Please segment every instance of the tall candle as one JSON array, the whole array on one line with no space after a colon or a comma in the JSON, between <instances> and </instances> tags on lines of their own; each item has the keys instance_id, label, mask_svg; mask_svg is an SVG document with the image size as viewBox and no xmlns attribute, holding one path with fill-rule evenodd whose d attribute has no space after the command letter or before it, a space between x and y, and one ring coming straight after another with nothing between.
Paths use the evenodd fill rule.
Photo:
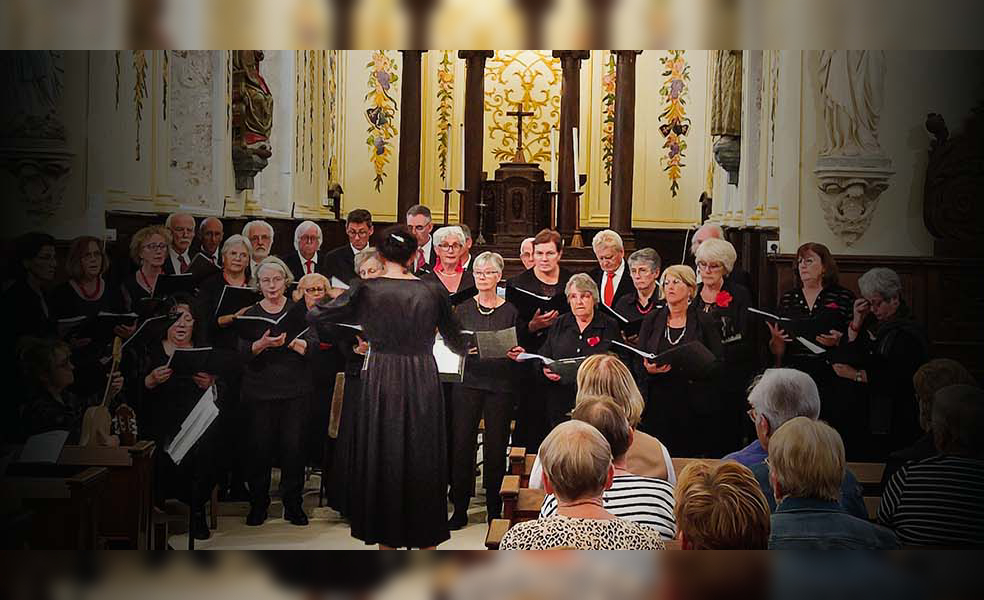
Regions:
<instances>
[{"instance_id":1,"label":"tall candle","mask_svg":"<svg viewBox=\"0 0 984 600\"><path fill-rule=\"evenodd\" d=\"M449 190L449 183L451 179L452 159L452 128L451 123L447 125L446 132L445 165L444 176L444 188Z\"/></svg>"},{"instance_id":2,"label":"tall candle","mask_svg":"<svg viewBox=\"0 0 984 600\"><path fill-rule=\"evenodd\" d=\"M578 183L579 175L579 148L578 127L573 127L573 151L574 173L574 192L579 187Z\"/></svg>"},{"instance_id":3,"label":"tall candle","mask_svg":"<svg viewBox=\"0 0 984 600\"><path fill-rule=\"evenodd\" d=\"M464 128L464 122L459 125L461 143L460 180L460 189L465 190L465 148L464 137L465 133Z\"/></svg>"},{"instance_id":4,"label":"tall candle","mask_svg":"<svg viewBox=\"0 0 984 600\"><path fill-rule=\"evenodd\" d=\"M551 192L558 192L557 179L557 166L556 161L557 139L557 129L552 127L550 135L550 172Z\"/></svg>"}]
</instances>

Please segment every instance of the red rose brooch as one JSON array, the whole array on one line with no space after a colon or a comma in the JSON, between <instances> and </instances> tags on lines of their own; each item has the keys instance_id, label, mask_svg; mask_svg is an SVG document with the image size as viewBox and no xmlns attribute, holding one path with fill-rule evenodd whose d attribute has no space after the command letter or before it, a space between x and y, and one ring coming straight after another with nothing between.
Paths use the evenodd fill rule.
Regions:
<instances>
[{"instance_id":1,"label":"red rose brooch","mask_svg":"<svg viewBox=\"0 0 984 600\"><path fill-rule=\"evenodd\" d=\"M733 297L729 292L725 291L721 291L716 295L715 303L718 307L722 308L726 308L732 303Z\"/></svg>"},{"instance_id":2,"label":"red rose brooch","mask_svg":"<svg viewBox=\"0 0 984 600\"><path fill-rule=\"evenodd\" d=\"M587 339L587 344L591 347L597 346L600 342L601 338L597 336L594 336Z\"/></svg>"},{"instance_id":3,"label":"red rose brooch","mask_svg":"<svg viewBox=\"0 0 984 600\"><path fill-rule=\"evenodd\" d=\"M840 307L834 302L830 302L824 306L826 307L826 308L834 310L839 310Z\"/></svg>"}]
</instances>

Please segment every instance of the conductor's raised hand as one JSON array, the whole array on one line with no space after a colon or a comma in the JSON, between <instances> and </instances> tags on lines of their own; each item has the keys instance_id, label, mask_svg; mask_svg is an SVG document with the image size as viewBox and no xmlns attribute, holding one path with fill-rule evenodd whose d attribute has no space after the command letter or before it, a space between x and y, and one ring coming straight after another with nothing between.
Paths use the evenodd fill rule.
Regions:
<instances>
[{"instance_id":1,"label":"conductor's raised hand","mask_svg":"<svg viewBox=\"0 0 984 600\"><path fill-rule=\"evenodd\" d=\"M654 363L647 359L644 359L644 366L648 374L661 374L669 372L671 369L671 364L658 364Z\"/></svg>"},{"instance_id":2,"label":"conductor's raised hand","mask_svg":"<svg viewBox=\"0 0 984 600\"><path fill-rule=\"evenodd\" d=\"M526 351L520 346L516 346L507 352L507 357L514 361L518 361L518 356Z\"/></svg>"},{"instance_id":3,"label":"conductor's raised hand","mask_svg":"<svg viewBox=\"0 0 984 600\"><path fill-rule=\"evenodd\" d=\"M556 310L552 310L544 313L537 309L528 327L531 332L534 332L548 327L554 323L560 313Z\"/></svg>"}]
</instances>

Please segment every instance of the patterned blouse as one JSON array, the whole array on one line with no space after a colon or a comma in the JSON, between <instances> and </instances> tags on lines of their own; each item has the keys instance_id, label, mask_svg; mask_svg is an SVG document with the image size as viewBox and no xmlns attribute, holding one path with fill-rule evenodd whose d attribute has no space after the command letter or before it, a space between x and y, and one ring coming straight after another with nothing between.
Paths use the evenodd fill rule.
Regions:
<instances>
[{"instance_id":1,"label":"patterned blouse","mask_svg":"<svg viewBox=\"0 0 984 600\"><path fill-rule=\"evenodd\" d=\"M500 545L500 550L542 550L556 548L567 548L581 550L661 550L665 548L658 531L643 525L621 519L607 520L572 518L556 514L552 516L517 524L509 529Z\"/></svg>"}]
</instances>

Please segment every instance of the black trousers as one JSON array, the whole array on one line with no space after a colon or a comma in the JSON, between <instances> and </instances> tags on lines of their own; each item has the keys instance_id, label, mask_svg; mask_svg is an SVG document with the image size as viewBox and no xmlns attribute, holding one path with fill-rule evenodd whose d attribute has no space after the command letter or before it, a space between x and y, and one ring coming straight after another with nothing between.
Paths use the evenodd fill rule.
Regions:
<instances>
[{"instance_id":1,"label":"black trousers","mask_svg":"<svg viewBox=\"0 0 984 600\"><path fill-rule=\"evenodd\" d=\"M281 468L281 485L284 506L300 506L303 488L305 459L304 452L304 433L308 420L308 399L306 395L291 398L265 399L248 398L244 395L250 407L250 426L251 462L248 469L251 505L264 507L270 504L271 469L274 463L274 456L278 456Z\"/></svg>"},{"instance_id":2,"label":"black trousers","mask_svg":"<svg viewBox=\"0 0 984 600\"><path fill-rule=\"evenodd\" d=\"M540 444L550 430L548 423L546 399L541 386L541 376L528 364L521 365L518 385L519 393L515 394L516 412L516 428L513 434L514 445L525 447L527 453L537 453Z\"/></svg>"},{"instance_id":3,"label":"black trousers","mask_svg":"<svg viewBox=\"0 0 984 600\"><path fill-rule=\"evenodd\" d=\"M453 393L452 414L452 438L451 455L452 463L451 496L456 510L465 510L471 497L479 422L484 414L485 424L483 460L483 477L488 510L490 518L497 518L501 513L501 503L499 492L506 469L506 449L508 444L513 398L513 394L473 389L455 385Z\"/></svg>"}]
</instances>

